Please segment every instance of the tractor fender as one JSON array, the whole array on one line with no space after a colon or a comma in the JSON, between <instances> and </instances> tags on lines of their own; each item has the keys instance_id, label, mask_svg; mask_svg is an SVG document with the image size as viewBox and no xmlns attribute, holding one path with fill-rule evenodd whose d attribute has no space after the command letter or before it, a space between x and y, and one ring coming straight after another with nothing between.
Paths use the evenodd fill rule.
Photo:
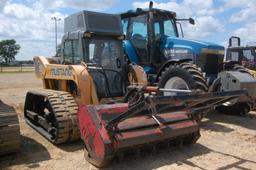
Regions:
<instances>
[{"instance_id":1,"label":"tractor fender","mask_svg":"<svg viewBox=\"0 0 256 170\"><path fill-rule=\"evenodd\" d=\"M169 67L170 65L179 64L185 62L189 62L193 60L191 59L173 59L166 61L160 68L158 72L156 77L156 81L154 82L158 82L159 78L161 75L162 71L164 71L166 67Z\"/></svg>"},{"instance_id":2,"label":"tractor fender","mask_svg":"<svg viewBox=\"0 0 256 170\"><path fill-rule=\"evenodd\" d=\"M212 92L216 92L220 91L221 83L221 77L217 77L219 78L215 79L209 88L209 90L207 91Z\"/></svg>"},{"instance_id":3,"label":"tractor fender","mask_svg":"<svg viewBox=\"0 0 256 170\"><path fill-rule=\"evenodd\" d=\"M132 64L129 64L128 69L128 79L131 86L133 84L140 85L144 86L148 84L147 77L147 75L143 68L143 67L140 66L134 63L130 63Z\"/></svg>"}]
</instances>

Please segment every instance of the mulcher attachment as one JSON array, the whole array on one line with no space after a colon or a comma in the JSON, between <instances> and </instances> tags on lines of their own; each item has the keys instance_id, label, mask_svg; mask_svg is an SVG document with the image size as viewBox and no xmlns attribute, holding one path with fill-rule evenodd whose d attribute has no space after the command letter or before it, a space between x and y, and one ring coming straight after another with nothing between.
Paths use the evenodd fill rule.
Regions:
<instances>
[{"instance_id":1,"label":"mulcher attachment","mask_svg":"<svg viewBox=\"0 0 256 170\"><path fill-rule=\"evenodd\" d=\"M20 148L20 130L19 125L18 116L13 107L7 105L0 100L0 155L3 155L17 152Z\"/></svg>"},{"instance_id":2,"label":"mulcher attachment","mask_svg":"<svg viewBox=\"0 0 256 170\"><path fill-rule=\"evenodd\" d=\"M58 91L52 90L42 90L37 92L35 91L31 91L27 93L26 98L24 110L24 116L26 123L36 130L47 139L54 144L58 144L78 140L80 136L77 120L77 116L78 107L72 95L67 92Z\"/></svg>"},{"instance_id":3,"label":"mulcher attachment","mask_svg":"<svg viewBox=\"0 0 256 170\"><path fill-rule=\"evenodd\" d=\"M137 150L140 148L147 146L153 146L160 143L168 144L178 139L182 144L187 145L195 143L200 136L199 130L199 126L196 120L197 115L210 110L217 105L236 98L245 93L245 91L230 91L232 92L199 94L197 93L185 94L174 96L158 96L146 95L142 100L137 102L131 106L127 103L106 105L90 106L80 106L78 114L79 123L81 136L85 144L85 156L88 161L98 167L106 166L115 156L130 150Z\"/></svg>"}]
</instances>

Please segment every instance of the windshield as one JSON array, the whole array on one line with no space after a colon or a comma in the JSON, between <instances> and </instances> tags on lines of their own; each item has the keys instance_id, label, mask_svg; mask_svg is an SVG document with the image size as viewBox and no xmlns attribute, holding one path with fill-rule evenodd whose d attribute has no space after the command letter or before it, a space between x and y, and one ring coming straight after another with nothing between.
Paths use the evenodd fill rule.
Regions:
<instances>
[{"instance_id":1,"label":"windshield","mask_svg":"<svg viewBox=\"0 0 256 170\"><path fill-rule=\"evenodd\" d=\"M177 28L176 30L176 25L175 21L171 18L170 19L167 15L166 17L160 16L162 17L158 16L153 17L155 18L154 24L155 34L156 36L161 35L162 37L162 35L170 37L178 37Z\"/></svg>"},{"instance_id":2,"label":"windshield","mask_svg":"<svg viewBox=\"0 0 256 170\"><path fill-rule=\"evenodd\" d=\"M116 60L122 56L122 45L121 41L116 40L112 39L89 39L86 47L87 55L87 59L89 63L95 63L103 67L104 68L116 68Z\"/></svg>"},{"instance_id":3,"label":"windshield","mask_svg":"<svg viewBox=\"0 0 256 170\"><path fill-rule=\"evenodd\" d=\"M229 50L228 49L226 58L227 60L236 61L254 61L256 58L255 58L256 56L254 56L253 50L249 49L238 49L236 50Z\"/></svg>"},{"instance_id":4,"label":"windshield","mask_svg":"<svg viewBox=\"0 0 256 170\"><path fill-rule=\"evenodd\" d=\"M147 40L148 28L147 24L148 20L148 15L146 14L142 14L144 15L140 15L133 17L130 18L130 27L128 27L128 19L126 18L122 19L122 24L124 33L127 37L129 39L133 39L134 37L138 39L146 41ZM166 36L171 37L178 37L177 29L175 20L171 17L166 14L166 15L158 13L154 15L154 32L156 37ZM139 43L138 42L133 45L138 46L141 44L144 46L143 42Z\"/></svg>"}]
</instances>

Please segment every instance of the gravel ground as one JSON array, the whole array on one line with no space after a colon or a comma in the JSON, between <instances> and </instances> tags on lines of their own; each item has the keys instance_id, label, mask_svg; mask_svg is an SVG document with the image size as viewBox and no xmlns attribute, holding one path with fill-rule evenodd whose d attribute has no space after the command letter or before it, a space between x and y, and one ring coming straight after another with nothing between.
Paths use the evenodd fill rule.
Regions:
<instances>
[{"instance_id":1,"label":"gravel ground","mask_svg":"<svg viewBox=\"0 0 256 170\"><path fill-rule=\"evenodd\" d=\"M138 158L131 157L125 158L121 161L115 161L106 169L137 169L135 170L143 169L147 170L152 169L160 169L162 170L173 169L240 169L244 170L251 169L256 169L256 113L252 112L246 117L240 117L225 115L217 113L213 113L203 120L201 133L201 137L196 144L190 147L185 147L169 148L165 150L160 150L155 153ZM25 124L22 114L22 109L26 92L29 90L36 90L41 88L41 82L33 73L5 74L0 74L0 99L15 107L19 115L19 119L21 128L21 134L22 146L20 152L14 155L0 157L0 169L40 169L44 170L59 169L97 169L86 161L83 156L83 143L80 141L70 144L65 144L57 147L51 144L36 132Z\"/></svg>"}]
</instances>

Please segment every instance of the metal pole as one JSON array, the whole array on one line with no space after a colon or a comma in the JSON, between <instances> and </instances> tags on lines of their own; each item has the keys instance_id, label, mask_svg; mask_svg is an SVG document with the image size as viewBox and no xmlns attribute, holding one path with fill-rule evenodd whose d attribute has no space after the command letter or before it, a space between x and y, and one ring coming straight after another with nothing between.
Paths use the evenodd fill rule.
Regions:
<instances>
[{"instance_id":1,"label":"metal pole","mask_svg":"<svg viewBox=\"0 0 256 170\"><path fill-rule=\"evenodd\" d=\"M55 41L56 45L55 43L56 47L56 54L57 52L57 20L55 20Z\"/></svg>"},{"instance_id":2,"label":"metal pole","mask_svg":"<svg viewBox=\"0 0 256 170\"><path fill-rule=\"evenodd\" d=\"M53 17L50 19L54 20L55 24L55 42L56 50L56 55L57 53L58 49L57 45L58 47L57 38L57 22L61 20L61 18Z\"/></svg>"}]
</instances>

